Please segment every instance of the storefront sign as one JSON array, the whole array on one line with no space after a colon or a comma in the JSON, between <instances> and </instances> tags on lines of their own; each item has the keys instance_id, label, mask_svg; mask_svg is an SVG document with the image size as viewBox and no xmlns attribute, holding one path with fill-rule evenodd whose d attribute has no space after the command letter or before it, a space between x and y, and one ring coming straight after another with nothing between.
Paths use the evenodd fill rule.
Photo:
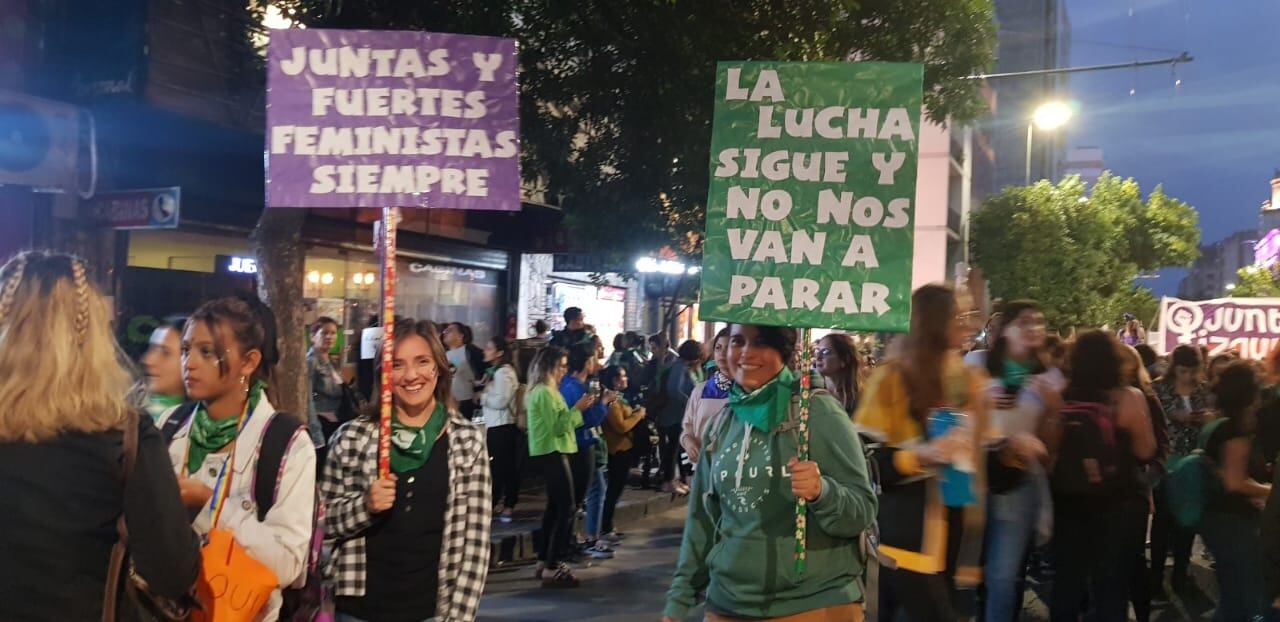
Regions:
<instances>
[{"instance_id":1,"label":"storefront sign","mask_svg":"<svg viewBox=\"0 0 1280 622\"><path fill-rule=\"evenodd\" d=\"M411 262L408 267L411 274L430 274L439 278L454 280L461 280L485 282L492 281L496 283L496 276L486 270L480 269L440 265L421 262Z\"/></svg>"},{"instance_id":2,"label":"storefront sign","mask_svg":"<svg viewBox=\"0 0 1280 622\"><path fill-rule=\"evenodd\" d=\"M256 259L249 257L218 255L215 258L217 272L226 273L255 275L258 271Z\"/></svg>"},{"instance_id":3,"label":"storefront sign","mask_svg":"<svg viewBox=\"0 0 1280 622\"><path fill-rule=\"evenodd\" d=\"M1209 347L1210 356L1232 351L1247 359L1262 360L1280 343L1280 298L1230 298L1201 301L1190 301L1167 297L1162 299L1160 321L1161 332L1153 344L1160 353L1167 354L1179 345L1190 344Z\"/></svg>"},{"instance_id":4,"label":"storefront sign","mask_svg":"<svg viewBox=\"0 0 1280 622\"><path fill-rule=\"evenodd\" d=\"M709 320L803 327L905 332L909 323L912 270L914 207L922 91L922 66L902 63L837 63L729 62L718 65L702 287L701 318Z\"/></svg>"},{"instance_id":5,"label":"storefront sign","mask_svg":"<svg viewBox=\"0 0 1280 622\"><path fill-rule=\"evenodd\" d=\"M502 38L422 32L303 29L273 30L268 53L268 165L267 202L269 207L400 207L505 210L519 210L519 138L515 40Z\"/></svg>"},{"instance_id":6,"label":"storefront sign","mask_svg":"<svg viewBox=\"0 0 1280 622\"><path fill-rule=\"evenodd\" d=\"M170 229L178 228L179 223L180 201L180 187L148 189L98 193L91 203L95 219L103 226L123 230Z\"/></svg>"}]
</instances>

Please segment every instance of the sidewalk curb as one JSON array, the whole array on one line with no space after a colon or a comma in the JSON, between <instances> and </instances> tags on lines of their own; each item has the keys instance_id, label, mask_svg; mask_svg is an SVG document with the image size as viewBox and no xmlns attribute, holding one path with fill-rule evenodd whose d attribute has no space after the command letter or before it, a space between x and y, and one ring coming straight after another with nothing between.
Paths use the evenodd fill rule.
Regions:
<instances>
[{"instance_id":1,"label":"sidewalk curb","mask_svg":"<svg viewBox=\"0 0 1280 622\"><path fill-rule=\"evenodd\" d=\"M491 567L497 568L520 563L536 561L537 556L535 543L541 536L541 528L540 524L532 529L513 534L497 535L491 536ZM648 517L675 507L687 505L688 497L673 497L670 493L656 492L642 501L628 501L620 502L616 509L614 517L615 526L620 528L637 523ZM577 517L575 529L580 528L582 519Z\"/></svg>"}]
</instances>

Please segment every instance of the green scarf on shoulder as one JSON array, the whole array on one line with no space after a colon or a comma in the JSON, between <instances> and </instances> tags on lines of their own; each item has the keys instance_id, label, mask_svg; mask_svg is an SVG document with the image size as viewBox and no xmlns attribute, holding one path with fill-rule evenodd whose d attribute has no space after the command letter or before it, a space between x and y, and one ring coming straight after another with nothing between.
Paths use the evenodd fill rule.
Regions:
<instances>
[{"instance_id":1,"label":"green scarf on shoulder","mask_svg":"<svg viewBox=\"0 0 1280 622\"><path fill-rule=\"evenodd\" d=\"M793 372L785 366L780 373L771 381L758 389L749 393L742 387L736 383L730 388L729 403L734 415L757 429L767 433L771 431L786 418L792 397L797 388Z\"/></svg>"},{"instance_id":2,"label":"green scarf on shoulder","mask_svg":"<svg viewBox=\"0 0 1280 622\"><path fill-rule=\"evenodd\" d=\"M230 417L219 420L214 419L208 414L207 405L202 401L197 407L190 427L187 463L187 474L195 473L209 454L218 451L235 440L241 417ZM263 395L265 384L259 381L254 384L249 393L248 415L252 415Z\"/></svg>"},{"instance_id":3,"label":"green scarf on shoulder","mask_svg":"<svg viewBox=\"0 0 1280 622\"><path fill-rule=\"evenodd\" d=\"M448 420L448 414L443 403L437 402L436 408L425 424L419 427L408 426L400 422L398 417L392 417L392 431L390 465L393 472L402 473L418 469L428 460L434 444Z\"/></svg>"}]
</instances>

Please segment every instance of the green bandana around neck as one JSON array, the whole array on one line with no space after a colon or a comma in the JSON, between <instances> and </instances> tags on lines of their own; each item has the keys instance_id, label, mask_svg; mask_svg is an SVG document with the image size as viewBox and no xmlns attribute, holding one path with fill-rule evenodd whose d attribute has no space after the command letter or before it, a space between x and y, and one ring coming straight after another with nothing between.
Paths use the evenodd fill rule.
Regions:
<instances>
[{"instance_id":1,"label":"green bandana around neck","mask_svg":"<svg viewBox=\"0 0 1280 622\"><path fill-rule=\"evenodd\" d=\"M1024 365L1011 359L1004 360L1002 379L1004 386L1008 388L1019 389L1024 385L1026 380L1030 373L1031 369L1031 365Z\"/></svg>"},{"instance_id":2,"label":"green bandana around neck","mask_svg":"<svg viewBox=\"0 0 1280 622\"><path fill-rule=\"evenodd\" d=\"M145 410L152 416L154 422L158 422L161 416L162 416L171 409L183 403L185 397L179 396L171 396L155 394L149 397L145 406Z\"/></svg>"},{"instance_id":3,"label":"green bandana around neck","mask_svg":"<svg viewBox=\"0 0 1280 622\"><path fill-rule=\"evenodd\" d=\"M187 474L195 473L209 454L217 451L226 446L236 438L240 416L216 420L209 416L206 404L202 401L197 407L190 427L187 466ZM259 381L255 383L249 393L248 414L252 415L262 397L266 385Z\"/></svg>"},{"instance_id":4,"label":"green bandana around neck","mask_svg":"<svg viewBox=\"0 0 1280 622\"><path fill-rule=\"evenodd\" d=\"M448 420L448 415L443 403L437 402L436 408L426 423L420 427L413 427L405 425L399 421L398 417L392 417L392 431L390 465L393 472L402 473L418 469L428 460L434 444Z\"/></svg>"},{"instance_id":5,"label":"green bandana around neck","mask_svg":"<svg viewBox=\"0 0 1280 622\"><path fill-rule=\"evenodd\" d=\"M734 415L757 429L767 433L771 431L786 418L795 388L795 376L789 368L785 367L776 377L761 388L749 393L742 387L735 383L730 390L729 402Z\"/></svg>"}]
</instances>

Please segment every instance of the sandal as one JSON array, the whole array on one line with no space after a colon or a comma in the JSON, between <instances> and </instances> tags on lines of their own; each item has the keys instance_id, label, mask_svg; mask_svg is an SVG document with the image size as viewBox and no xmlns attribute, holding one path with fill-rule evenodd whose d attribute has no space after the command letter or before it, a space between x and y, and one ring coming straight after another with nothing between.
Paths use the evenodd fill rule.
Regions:
<instances>
[{"instance_id":1,"label":"sandal","mask_svg":"<svg viewBox=\"0 0 1280 622\"><path fill-rule=\"evenodd\" d=\"M542 581L542 587L547 588L575 588L580 586L580 581L575 577L567 564L561 564L556 570L555 575Z\"/></svg>"}]
</instances>

